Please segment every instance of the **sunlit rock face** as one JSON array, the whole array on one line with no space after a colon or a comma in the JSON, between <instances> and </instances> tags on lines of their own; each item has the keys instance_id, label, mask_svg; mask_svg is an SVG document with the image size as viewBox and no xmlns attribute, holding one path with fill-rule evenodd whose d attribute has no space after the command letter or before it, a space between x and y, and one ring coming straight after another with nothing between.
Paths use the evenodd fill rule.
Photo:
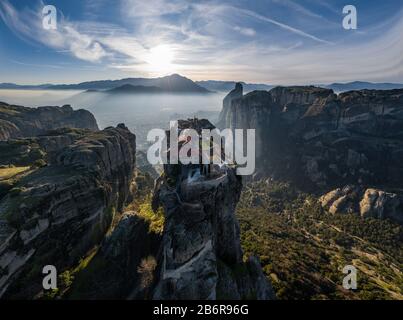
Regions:
<instances>
[{"instance_id":1,"label":"sunlit rock face","mask_svg":"<svg viewBox=\"0 0 403 320\"><path fill-rule=\"evenodd\" d=\"M227 165L218 166L212 164L207 168L203 165L192 164L188 165L178 164L169 164L164 166L164 174L158 179L155 189L153 203L155 209L159 206L163 207L166 219L163 237L159 279L154 290L154 299L274 299L274 294L261 269L259 262L256 258L251 258L244 264L243 257L239 236L239 225L234 213L242 188L241 177L236 175L235 167ZM192 119L187 121L179 121L179 133L186 128L192 128L199 132L204 128L214 128L207 120Z\"/></svg>"},{"instance_id":2,"label":"sunlit rock face","mask_svg":"<svg viewBox=\"0 0 403 320\"><path fill-rule=\"evenodd\" d=\"M46 131L66 127L83 129L98 130L97 122L92 114L85 110L74 110L68 105L60 107L55 107L51 106L47 107L31 108L6 104L6 103L0 101L0 141L5 141L11 138L24 137L31 137L46 133Z\"/></svg>"},{"instance_id":3,"label":"sunlit rock face","mask_svg":"<svg viewBox=\"0 0 403 320\"><path fill-rule=\"evenodd\" d=\"M289 180L297 184L302 188L320 193L342 185L350 184L375 185L393 187L400 186L403 175L403 89L381 91L377 90L350 91L336 95L332 90L313 87L276 87L269 91L255 91L231 100L232 93L223 101L231 101L229 106L226 102L221 114L225 122L221 127L256 130L256 168L255 178L264 177Z\"/></svg>"},{"instance_id":4,"label":"sunlit rock face","mask_svg":"<svg viewBox=\"0 0 403 320\"><path fill-rule=\"evenodd\" d=\"M371 188L366 188L358 186L349 185L342 188L338 188L327 193L320 197L319 201L323 208L331 214L357 214L364 218L389 219L399 223L403 224L403 197L400 195L382 190Z\"/></svg>"}]
</instances>

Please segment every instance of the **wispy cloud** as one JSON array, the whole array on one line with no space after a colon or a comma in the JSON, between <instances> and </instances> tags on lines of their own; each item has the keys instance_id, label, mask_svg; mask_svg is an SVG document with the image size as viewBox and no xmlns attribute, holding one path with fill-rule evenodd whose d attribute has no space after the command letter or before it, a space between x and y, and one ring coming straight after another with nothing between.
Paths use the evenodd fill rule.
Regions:
<instances>
[{"instance_id":1,"label":"wispy cloud","mask_svg":"<svg viewBox=\"0 0 403 320\"><path fill-rule=\"evenodd\" d=\"M15 60L10 60L10 62L16 64L24 66L28 66L42 68L46 67L48 68L59 69L63 69L64 67L59 65L43 64L39 64L27 63Z\"/></svg>"},{"instance_id":2,"label":"wispy cloud","mask_svg":"<svg viewBox=\"0 0 403 320\"><path fill-rule=\"evenodd\" d=\"M291 0L271 0L275 3L286 7L292 10L294 10L303 14L309 17L323 19L329 21L322 15L318 14L304 6L298 3Z\"/></svg>"},{"instance_id":3,"label":"wispy cloud","mask_svg":"<svg viewBox=\"0 0 403 320\"><path fill-rule=\"evenodd\" d=\"M67 69L72 70L70 69L81 70L85 69L88 70L101 71L100 69L93 65L81 65L77 67L73 65L64 63L54 64L46 64L32 63L28 63L12 59L8 61L10 62L17 65L18 65L30 67L34 67L40 69L48 68L55 69L62 69L66 70Z\"/></svg>"},{"instance_id":4,"label":"wispy cloud","mask_svg":"<svg viewBox=\"0 0 403 320\"><path fill-rule=\"evenodd\" d=\"M237 31L243 35L248 36L254 36L256 35L256 31L252 28L246 28L238 26L236 26L235 25L234 30Z\"/></svg>"},{"instance_id":5,"label":"wispy cloud","mask_svg":"<svg viewBox=\"0 0 403 320\"><path fill-rule=\"evenodd\" d=\"M41 3L35 8L18 11L6 0L0 2L0 17L13 32L27 41L48 47L63 55L71 55L75 58L134 75L160 75L161 71L157 70L150 71L148 58L153 48L162 45L169 47L173 55L173 71L198 79L224 79L266 82L282 84L315 83L354 80L378 80L403 78L403 43L400 36L403 25L402 16L374 25L360 33L346 31L338 38L332 38L323 30L323 26L342 34L341 22L336 25L323 14L330 9L318 11L292 0L281 1L275 0L268 1L271 5L288 10L298 17L297 21L284 19L268 10L264 14L241 1L214 0L195 2L184 0L121 0L115 4L119 16L107 23L97 20L96 14L108 2L104 0L97 0L92 15L84 20L74 21L61 16L57 31L43 30L41 20ZM315 8L323 6L318 0L311 0L306 3L315 3ZM319 21L317 28L311 21ZM85 0L88 6L91 1Z\"/></svg>"},{"instance_id":6,"label":"wispy cloud","mask_svg":"<svg viewBox=\"0 0 403 320\"><path fill-rule=\"evenodd\" d=\"M144 1L142 0L122 0L122 9L124 14L130 17L152 17L161 16L169 14L176 14L185 11L189 6L189 2L182 0L169 0L171 1L163 0Z\"/></svg>"},{"instance_id":7,"label":"wispy cloud","mask_svg":"<svg viewBox=\"0 0 403 320\"><path fill-rule=\"evenodd\" d=\"M38 42L47 47L59 50L67 50L79 59L87 61L95 62L100 60L107 55L101 44L86 34L79 32L73 24L63 19L59 19L57 30L45 30L42 26L41 8L43 8L43 4L35 9L25 9L22 11L17 11L7 0L0 3L0 16L4 22L14 33L23 38L33 42Z\"/></svg>"},{"instance_id":8,"label":"wispy cloud","mask_svg":"<svg viewBox=\"0 0 403 320\"><path fill-rule=\"evenodd\" d=\"M220 32L233 30L244 36L252 37L257 33L253 28L233 23L227 16L233 13L244 18L251 17L274 25L297 35L322 43L328 44L329 42L301 30L254 12L230 5L213 3L192 4L184 0L167 1L163 0L148 1L128 0L121 0L121 10L123 17L127 19L136 18L137 27L134 32L116 25L99 23L92 21L69 21L62 16L59 20L57 30L43 30L41 22L41 14L42 2L34 9L25 9L19 12L6 0L0 4L0 16L9 28L19 36L27 40L40 43L59 52L68 52L77 58L86 61L97 62L105 58L115 59L116 53L127 56L132 63L132 59L143 60L148 50L162 42L179 42L183 50L192 49L196 52L210 50L212 46L223 48L228 41ZM178 18L179 25L166 20L163 16L183 13L187 13ZM217 46L217 42L222 44Z\"/></svg>"}]
</instances>

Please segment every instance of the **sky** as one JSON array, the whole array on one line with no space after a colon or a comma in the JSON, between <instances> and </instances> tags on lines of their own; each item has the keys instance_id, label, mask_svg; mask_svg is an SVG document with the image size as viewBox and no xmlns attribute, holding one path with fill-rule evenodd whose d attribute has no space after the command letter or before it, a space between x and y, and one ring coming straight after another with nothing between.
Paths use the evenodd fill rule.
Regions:
<instances>
[{"instance_id":1,"label":"sky","mask_svg":"<svg viewBox=\"0 0 403 320\"><path fill-rule=\"evenodd\" d=\"M0 0L0 81L22 84L57 83L76 83L84 81L133 77L155 77L178 73L194 80L230 80L260 83L290 85L295 84L319 84L360 80L376 82L403 82L403 0L395 0L211 0L190 1L186 0L56 0L52 1L30 0ZM57 11L57 30L48 30L43 27L43 9L44 5L54 5ZM357 30L343 29L344 5L354 5L357 10Z\"/></svg>"}]
</instances>

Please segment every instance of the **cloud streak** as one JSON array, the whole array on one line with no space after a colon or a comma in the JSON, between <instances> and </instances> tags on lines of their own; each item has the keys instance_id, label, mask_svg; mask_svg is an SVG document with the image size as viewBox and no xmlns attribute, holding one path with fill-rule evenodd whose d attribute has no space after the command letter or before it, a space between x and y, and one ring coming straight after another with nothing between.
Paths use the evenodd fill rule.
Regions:
<instances>
[{"instance_id":1,"label":"cloud streak","mask_svg":"<svg viewBox=\"0 0 403 320\"><path fill-rule=\"evenodd\" d=\"M283 29L296 34L303 37L325 44L332 44L332 42L325 40L308 33L303 31L303 30L298 29L286 24L282 23L270 18L252 11L243 9L236 9L248 16L255 18L262 21L270 23Z\"/></svg>"}]
</instances>

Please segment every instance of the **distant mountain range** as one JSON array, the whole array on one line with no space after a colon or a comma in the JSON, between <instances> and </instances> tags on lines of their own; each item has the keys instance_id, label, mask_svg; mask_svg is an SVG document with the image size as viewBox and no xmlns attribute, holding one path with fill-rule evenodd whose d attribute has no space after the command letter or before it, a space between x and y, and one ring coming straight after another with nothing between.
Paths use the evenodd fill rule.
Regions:
<instances>
[{"instance_id":1,"label":"distant mountain range","mask_svg":"<svg viewBox=\"0 0 403 320\"><path fill-rule=\"evenodd\" d=\"M165 91L159 87L153 86L134 85L128 84L124 84L124 85L114 88L106 90L101 91L95 90L87 90L87 92L103 92L111 94L120 94L147 93L162 93Z\"/></svg>"},{"instance_id":2,"label":"distant mountain range","mask_svg":"<svg viewBox=\"0 0 403 320\"><path fill-rule=\"evenodd\" d=\"M0 83L0 89L47 89L53 86L52 85L52 84L31 85L20 85L12 83Z\"/></svg>"},{"instance_id":3,"label":"distant mountain range","mask_svg":"<svg viewBox=\"0 0 403 320\"><path fill-rule=\"evenodd\" d=\"M235 84L238 82L232 81L223 81L211 80L207 80L205 81L196 81L196 84L207 89L208 90L213 91L228 92L235 88ZM242 82L240 82L243 86L244 92L248 92L256 90L269 90L273 88L275 86L264 84L254 84Z\"/></svg>"},{"instance_id":4,"label":"distant mountain range","mask_svg":"<svg viewBox=\"0 0 403 320\"><path fill-rule=\"evenodd\" d=\"M50 84L38 85L19 85L8 83L4 83L0 84L0 89L37 89L72 90L85 90L89 91L106 90L111 90L115 89L123 91L128 91L145 92L156 91L178 93L209 93L210 91L205 88L200 86L191 80L178 74L174 74L169 76L157 78L129 78L117 80L105 80L84 82L76 84L64 84L54 85ZM153 90L148 88L153 87Z\"/></svg>"},{"instance_id":5,"label":"distant mountain range","mask_svg":"<svg viewBox=\"0 0 403 320\"><path fill-rule=\"evenodd\" d=\"M229 92L235 87L236 81L219 81L215 80L197 81L192 80L177 74L173 74L168 76L156 78L128 78L117 80L104 80L84 82L76 84L58 84L22 85L11 83L0 83L0 89L33 89L82 90L90 92L103 91L111 93L117 93L121 92L130 93L158 93L162 92L179 93L197 93L204 94L214 92ZM316 86L332 89L336 92L341 92L355 90L369 89L386 90L403 88L403 84L393 83L373 83L369 82L355 81L356 82L342 83L322 84ZM273 88L273 85L247 83L241 82L245 92L257 90L269 90Z\"/></svg>"},{"instance_id":6,"label":"distant mountain range","mask_svg":"<svg viewBox=\"0 0 403 320\"><path fill-rule=\"evenodd\" d=\"M399 89L403 88L403 84L391 83L373 83L369 82L355 81L356 82L342 83L333 83L329 85L319 85L322 87L328 88L333 90L336 92L342 92L356 90L361 90L365 89L372 90L386 90Z\"/></svg>"}]
</instances>

